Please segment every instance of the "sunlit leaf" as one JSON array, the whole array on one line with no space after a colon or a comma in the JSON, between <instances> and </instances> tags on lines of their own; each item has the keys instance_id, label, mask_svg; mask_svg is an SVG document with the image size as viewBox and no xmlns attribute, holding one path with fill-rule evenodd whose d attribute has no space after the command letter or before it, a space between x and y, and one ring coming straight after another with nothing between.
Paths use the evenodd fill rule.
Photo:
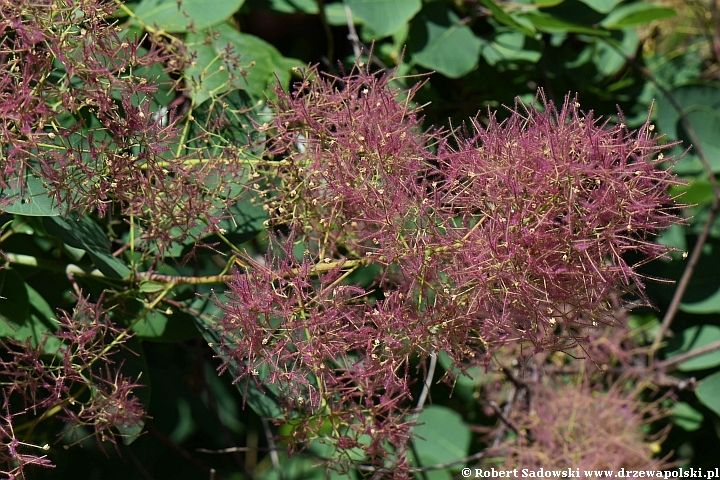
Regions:
<instances>
[{"instance_id":1,"label":"sunlit leaf","mask_svg":"<svg viewBox=\"0 0 720 480\"><path fill-rule=\"evenodd\" d=\"M420 0L347 0L347 4L350 8L354 17L358 19L371 28L378 37L384 37L393 33L402 27L420 11L422 4Z\"/></svg>"},{"instance_id":2,"label":"sunlit leaf","mask_svg":"<svg viewBox=\"0 0 720 480\"><path fill-rule=\"evenodd\" d=\"M224 21L239 9L245 1L243 0L142 0L137 6L134 12L135 17L143 24L156 29L172 33L186 32L192 26L197 32Z\"/></svg>"},{"instance_id":3,"label":"sunlit leaf","mask_svg":"<svg viewBox=\"0 0 720 480\"><path fill-rule=\"evenodd\" d=\"M425 408L418 418L418 425L414 431L416 438L414 442L415 448L424 464L445 463L456 461L467 456L470 444L471 432L458 413L447 407L433 405Z\"/></svg>"},{"instance_id":4,"label":"sunlit leaf","mask_svg":"<svg viewBox=\"0 0 720 480\"><path fill-rule=\"evenodd\" d=\"M42 180L33 175L28 175L24 181L24 188L14 188L0 189L0 199L13 199L15 200L4 208L0 207L0 212L29 216L57 216L61 214L57 204L53 197L50 196L48 188L44 185Z\"/></svg>"}]
</instances>

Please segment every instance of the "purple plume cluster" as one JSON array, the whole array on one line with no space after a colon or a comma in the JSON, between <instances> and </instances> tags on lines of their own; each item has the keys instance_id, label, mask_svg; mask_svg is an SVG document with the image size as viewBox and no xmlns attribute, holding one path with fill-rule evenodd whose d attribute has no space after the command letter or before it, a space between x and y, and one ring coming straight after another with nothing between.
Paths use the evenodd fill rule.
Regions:
<instances>
[{"instance_id":1,"label":"purple plume cluster","mask_svg":"<svg viewBox=\"0 0 720 480\"><path fill-rule=\"evenodd\" d=\"M297 446L323 435L342 453L353 447L363 449L379 471L407 472L404 446L411 431L411 362L443 350L461 367L487 362L501 346L527 342L537 351L569 349L582 342L581 329L614 322L609 299L633 292L642 299L642 278L626 254L639 254L647 260L664 256L668 248L653 242L655 234L681 221L667 188L677 183L648 122L636 131L593 118L569 95L559 107L540 94L533 105L516 104L506 120L471 121L469 133L424 132L412 100L417 88L395 90L392 78L359 71L340 79L310 71L292 93L278 91L276 130L268 147L276 157L260 166L274 182L266 205L278 236L263 265L255 263L246 273L238 271L230 289L221 324L228 359L240 365L237 380L275 389L285 403L287 424L291 422ZM344 285L350 271L369 266L380 269L379 282L366 288ZM388 449L398 452L391 461L378 453Z\"/></svg>"}]
</instances>

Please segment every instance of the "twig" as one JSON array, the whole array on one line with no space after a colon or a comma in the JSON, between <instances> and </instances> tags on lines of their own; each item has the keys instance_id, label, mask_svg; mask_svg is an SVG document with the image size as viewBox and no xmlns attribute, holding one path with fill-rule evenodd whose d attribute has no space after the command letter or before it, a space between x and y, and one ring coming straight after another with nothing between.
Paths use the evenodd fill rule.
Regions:
<instances>
[{"instance_id":1,"label":"twig","mask_svg":"<svg viewBox=\"0 0 720 480\"><path fill-rule=\"evenodd\" d=\"M213 469L197 459L186 450L173 441L163 432L159 429L151 422L147 422L145 427L149 434L156 438L167 447L178 454L180 456L190 465L200 470L208 472L212 471Z\"/></svg>"},{"instance_id":2,"label":"twig","mask_svg":"<svg viewBox=\"0 0 720 480\"><path fill-rule=\"evenodd\" d=\"M412 423L416 422L422 410L427 399L432 382L437 362L437 353L433 351L430 355L430 361L425 379L423 384L423 388L419 397L415 410L416 410L410 419L411 424ZM410 432L411 432L413 427L412 426Z\"/></svg>"},{"instance_id":3,"label":"twig","mask_svg":"<svg viewBox=\"0 0 720 480\"><path fill-rule=\"evenodd\" d=\"M347 37L350 41L352 45L355 58L356 62L359 62L361 57L362 51L362 47L353 22L352 11L346 1L343 1L343 4L346 16L348 28L349 33L348 33Z\"/></svg>"},{"instance_id":4,"label":"twig","mask_svg":"<svg viewBox=\"0 0 720 480\"><path fill-rule=\"evenodd\" d=\"M710 352L720 350L720 341L716 341L682 354L669 358L658 363L655 367L655 369L666 372L676 368L679 364Z\"/></svg>"},{"instance_id":5,"label":"twig","mask_svg":"<svg viewBox=\"0 0 720 480\"><path fill-rule=\"evenodd\" d=\"M270 453L271 461L281 480L283 478L276 447L274 437L269 424L267 418L263 417L261 419L264 431L268 444L270 448Z\"/></svg>"},{"instance_id":6,"label":"twig","mask_svg":"<svg viewBox=\"0 0 720 480\"><path fill-rule=\"evenodd\" d=\"M431 387L437 362L437 352L433 351L430 355L430 360L423 384L423 387L418 399L414 412L409 419L408 438L410 438L418 418L423 408L428 396L430 387ZM406 450L399 450L396 454L396 460L402 457ZM382 473L378 470L372 470L377 474ZM419 457L415 459L419 462ZM407 445L405 445L405 449L407 449Z\"/></svg>"},{"instance_id":7,"label":"twig","mask_svg":"<svg viewBox=\"0 0 720 480\"><path fill-rule=\"evenodd\" d=\"M159 283L188 284L210 284L229 283L235 276L231 274L203 276L178 276L158 274L149 272L139 272L135 277L141 281L151 281ZM351 269L364 265L367 262L363 259L349 260L341 259L343 260L331 261L324 263L318 263L310 268L309 273L316 274L330 271L340 267ZM290 274L295 274L299 273L299 268L290 270Z\"/></svg>"},{"instance_id":8,"label":"twig","mask_svg":"<svg viewBox=\"0 0 720 480\"><path fill-rule=\"evenodd\" d=\"M195 452L196 451L200 453L215 454L239 453L243 452L254 451L268 451L268 448L254 447L228 447L230 448L219 449L215 450L203 448L196 448Z\"/></svg>"},{"instance_id":9,"label":"twig","mask_svg":"<svg viewBox=\"0 0 720 480\"><path fill-rule=\"evenodd\" d=\"M515 424L512 420L508 418L505 412L500 409L495 401L490 401L489 405L504 424L512 430L519 436L523 436L520 429Z\"/></svg>"},{"instance_id":10,"label":"twig","mask_svg":"<svg viewBox=\"0 0 720 480\"><path fill-rule=\"evenodd\" d=\"M501 365L500 368L504 374L515 386L518 390L527 389L527 383L519 378L515 375L513 373L507 366Z\"/></svg>"}]
</instances>

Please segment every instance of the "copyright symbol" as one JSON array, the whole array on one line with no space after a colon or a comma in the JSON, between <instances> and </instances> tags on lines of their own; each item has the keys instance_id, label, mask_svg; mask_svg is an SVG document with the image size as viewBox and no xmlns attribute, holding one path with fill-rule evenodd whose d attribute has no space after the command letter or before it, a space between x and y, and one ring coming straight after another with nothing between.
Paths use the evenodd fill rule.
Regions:
<instances>
[{"instance_id":1,"label":"copyright symbol","mask_svg":"<svg viewBox=\"0 0 720 480\"><path fill-rule=\"evenodd\" d=\"M463 468L461 472L462 476L465 477L470 477L471 473L472 472L470 468Z\"/></svg>"}]
</instances>

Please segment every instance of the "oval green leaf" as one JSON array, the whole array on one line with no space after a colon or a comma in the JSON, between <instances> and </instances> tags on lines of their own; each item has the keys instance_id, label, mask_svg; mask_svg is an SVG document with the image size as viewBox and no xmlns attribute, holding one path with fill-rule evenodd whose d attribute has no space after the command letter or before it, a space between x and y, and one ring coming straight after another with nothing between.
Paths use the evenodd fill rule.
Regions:
<instances>
[{"instance_id":1,"label":"oval green leaf","mask_svg":"<svg viewBox=\"0 0 720 480\"><path fill-rule=\"evenodd\" d=\"M92 219L84 215L75 221L67 221L60 217L43 217L43 226L48 233L73 247L85 250L88 254L97 268L107 277L121 279L130 275L131 271L127 265L118 258L113 256L110 251L110 243L105 233Z\"/></svg>"},{"instance_id":2,"label":"oval green leaf","mask_svg":"<svg viewBox=\"0 0 720 480\"><path fill-rule=\"evenodd\" d=\"M33 175L28 175L25 179L25 183L24 188L14 188L0 189L0 205L3 199L11 199L14 201L3 208L0 207L0 212L29 216L57 216L61 213L55 200L50 194L49 190L43 185L43 181Z\"/></svg>"},{"instance_id":3,"label":"oval green leaf","mask_svg":"<svg viewBox=\"0 0 720 480\"><path fill-rule=\"evenodd\" d=\"M705 378L701 381L699 383L696 390L696 395L703 404L718 415L720 415L720 371Z\"/></svg>"},{"instance_id":4,"label":"oval green leaf","mask_svg":"<svg viewBox=\"0 0 720 480\"><path fill-rule=\"evenodd\" d=\"M665 7L660 7L645 3L639 2L622 6L612 11L600 24L609 29L619 29L638 26L649 23L653 21L675 17L677 13L674 9Z\"/></svg>"},{"instance_id":5,"label":"oval green leaf","mask_svg":"<svg viewBox=\"0 0 720 480\"><path fill-rule=\"evenodd\" d=\"M180 33L188 31L191 26L197 31L202 31L208 27L222 22L228 18L242 6L245 0L142 0L137 6L134 12L135 18L144 26L172 33Z\"/></svg>"},{"instance_id":6,"label":"oval green leaf","mask_svg":"<svg viewBox=\"0 0 720 480\"><path fill-rule=\"evenodd\" d=\"M422 4L420 0L347 0L347 5L351 10L354 17L359 20L372 29L378 38L386 37L397 31L402 27L420 11Z\"/></svg>"},{"instance_id":7,"label":"oval green leaf","mask_svg":"<svg viewBox=\"0 0 720 480\"><path fill-rule=\"evenodd\" d=\"M701 412L697 411L689 404L685 402L679 402L672 407L672 417L674 422L686 431L693 431L699 429L702 424L704 418Z\"/></svg>"},{"instance_id":8,"label":"oval green leaf","mask_svg":"<svg viewBox=\"0 0 720 480\"><path fill-rule=\"evenodd\" d=\"M612 11L618 4L622 3L623 0L580 0L581 2L590 7L596 11L600 13L606 14Z\"/></svg>"},{"instance_id":9,"label":"oval green leaf","mask_svg":"<svg viewBox=\"0 0 720 480\"><path fill-rule=\"evenodd\" d=\"M467 25L461 24L460 19L454 12L431 3L414 21L409 34L409 42L408 49L413 63L438 72L450 78L458 78L468 73L477 66L482 45L482 40L477 37Z\"/></svg>"},{"instance_id":10,"label":"oval green leaf","mask_svg":"<svg viewBox=\"0 0 720 480\"><path fill-rule=\"evenodd\" d=\"M667 357L671 358L680 354L683 354L710 344L716 342L720 341L720 327L712 325L697 325L685 329L682 333L682 345L668 353ZM681 363L677 366L679 371L689 371L700 370L714 367L720 364L720 349L696 357Z\"/></svg>"},{"instance_id":11,"label":"oval green leaf","mask_svg":"<svg viewBox=\"0 0 720 480\"><path fill-rule=\"evenodd\" d=\"M415 437L414 442L416 450L424 465L454 462L467 456L471 438L470 430L458 413L448 407L440 406L428 406L420 415L418 419L418 425L414 430Z\"/></svg>"},{"instance_id":12,"label":"oval green leaf","mask_svg":"<svg viewBox=\"0 0 720 480\"><path fill-rule=\"evenodd\" d=\"M190 52L195 58L194 65L185 70L184 75L190 87L190 93L196 106L231 89L242 89L253 99L265 99L268 87L279 81L283 84L289 83L291 68L300 65L299 61L286 58L272 45L252 35L241 33L231 26L224 24L213 27L213 37L208 39L206 33L188 33L187 40ZM231 77L232 66L222 59L228 52L232 55L239 55L241 72L237 72Z\"/></svg>"},{"instance_id":13,"label":"oval green leaf","mask_svg":"<svg viewBox=\"0 0 720 480\"><path fill-rule=\"evenodd\" d=\"M682 113L690 124L700 143L694 147L696 151L699 147L705 154L714 173L720 172L720 138L717 134L720 128L720 97L720 88L712 85L686 85L670 90L669 94L682 109ZM660 96L657 100L657 125L662 133L666 134L670 140L683 140L689 146L690 136L681 121L681 114L665 96Z\"/></svg>"}]
</instances>

